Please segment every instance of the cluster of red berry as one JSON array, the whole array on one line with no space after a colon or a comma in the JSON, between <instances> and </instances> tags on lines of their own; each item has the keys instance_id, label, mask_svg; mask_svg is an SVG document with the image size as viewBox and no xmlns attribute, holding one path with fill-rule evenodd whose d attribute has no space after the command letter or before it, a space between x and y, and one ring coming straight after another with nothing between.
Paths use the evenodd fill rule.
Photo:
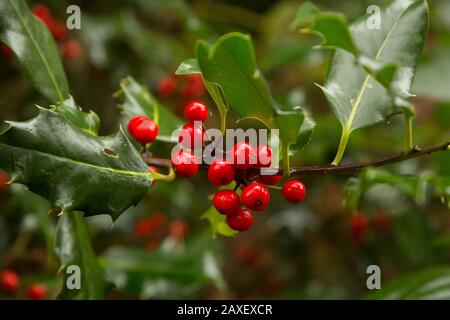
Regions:
<instances>
[{"instance_id":1,"label":"cluster of red berry","mask_svg":"<svg viewBox=\"0 0 450 320\"><path fill-rule=\"evenodd\" d=\"M68 30L65 24L52 15L51 10L46 6L42 4L37 4L32 7L32 13L46 24L53 37L58 43L60 45L60 49L64 57L71 60L77 59L82 53L82 47L78 40L70 39ZM0 45L3 55L8 58L11 58L13 54L12 50L4 44Z\"/></svg>"},{"instance_id":2,"label":"cluster of red berry","mask_svg":"<svg viewBox=\"0 0 450 320\"><path fill-rule=\"evenodd\" d=\"M266 186L271 186L276 184L281 180L281 176L275 175L259 175L256 180L245 184L240 197L235 190L220 190L215 193L213 199L213 206L222 214L227 216L226 222L233 230L240 231L246 230L253 224L253 216L251 212L243 207L256 211L263 211L267 206L270 200L270 192ZM202 102L194 101L185 106L184 115L188 122L183 127L179 136L179 142L184 148L175 153L172 157L172 166L176 174L180 177L189 178L195 176L199 170L200 161L192 150L203 146L205 138L205 131L202 124L208 117L208 107ZM272 151L266 144L257 148L246 142L241 142L234 145L230 152L231 162L225 159L215 160L208 168L208 179L215 186L227 186L235 180L239 187L242 182L236 176L256 168L268 167L271 165ZM145 116L139 116L130 120L128 127L130 133L136 140L144 145L155 140L158 133L158 127L152 120ZM305 195L306 189L303 183L297 180L293 180L285 183L282 188L282 192L286 200L295 203L302 201Z\"/></svg>"},{"instance_id":3,"label":"cluster of red berry","mask_svg":"<svg viewBox=\"0 0 450 320\"><path fill-rule=\"evenodd\" d=\"M381 233L385 232L389 229L391 222L391 215L385 212L379 212L371 217L370 222L367 216L361 213L356 215L352 216L349 222L351 234L353 241L358 244L363 244L366 240L366 235L369 230L369 226L372 225L375 231L381 232Z\"/></svg>"},{"instance_id":4,"label":"cluster of red berry","mask_svg":"<svg viewBox=\"0 0 450 320\"><path fill-rule=\"evenodd\" d=\"M166 98L174 96L175 94L179 94L182 99L187 100L198 98L202 96L206 93L206 90L201 76L197 74L192 74L185 77L178 77L170 75L165 76L160 79L157 85L157 90L158 96L162 98Z\"/></svg>"},{"instance_id":5,"label":"cluster of red berry","mask_svg":"<svg viewBox=\"0 0 450 320\"><path fill-rule=\"evenodd\" d=\"M8 294L12 294L19 288L21 280L19 275L15 271L6 269L0 272L0 290ZM44 299L47 295L48 289L44 284L36 283L28 286L26 290L26 294L29 299L38 300Z\"/></svg>"}]
</instances>

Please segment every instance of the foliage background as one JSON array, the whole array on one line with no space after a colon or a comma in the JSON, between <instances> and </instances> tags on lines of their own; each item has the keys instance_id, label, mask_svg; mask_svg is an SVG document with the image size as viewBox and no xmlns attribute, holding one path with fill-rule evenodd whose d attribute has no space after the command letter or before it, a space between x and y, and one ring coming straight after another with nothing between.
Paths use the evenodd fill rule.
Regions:
<instances>
[{"instance_id":1,"label":"foliage background","mask_svg":"<svg viewBox=\"0 0 450 320\"><path fill-rule=\"evenodd\" d=\"M108 285L106 298L251 298L338 299L365 297L369 293L366 287L366 267L372 264L381 265L383 285L412 273L412 277L402 281L409 283L430 277L429 273L413 273L440 266L438 274L449 278L450 217L448 209L429 187L421 191L420 197L413 199L398 188L380 183L364 194L359 209L370 221L362 240L355 239L351 226L351 212L345 204L344 186L348 177L342 176L304 178L310 194L301 205L287 205L277 192L272 192L272 201L268 210L258 216L256 225L249 231L232 238L218 237L212 240L208 222L199 218L209 207L208 196L213 192L203 172L191 180L178 179L173 183L159 182L140 205L123 214L111 229L110 218L99 216L87 219L94 249L113 287ZM121 119L113 93L119 89L120 80L130 74L155 93L160 78L175 71L180 62L194 55L195 42L199 37L213 41L226 32L239 31L251 34L256 47L258 62L267 79L277 101L308 107L318 124L311 143L295 158L295 165L325 164L332 162L339 140L340 126L316 83L324 82L330 51L311 49L321 39L292 32L288 27L301 1L262 1L163 0L102 1L77 1L82 10L82 29L70 33L82 43L83 53L77 60L64 61L73 95L86 110L93 109L102 119L101 135L116 132ZM59 264L52 251L57 216L49 213L48 203L15 185L0 190L0 268L13 268L21 274L25 283L44 282L51 288L50 298L56 297L62 282L62 274L57 275ZM450 50L450 6L447 0L431 0L431 24L426 46L415 80L413 102L417 111L414 136L416 144L427 145L445 140L450 134L450 72L448 61ZM0 119L27 120L37 113L34 104L47 105L13 61L2 58L0 65ZM377 158L397 152L403 148L403 122L395 117L384 124L356 131L351 138L345 162L357 162ZM391 172L416 175L432 171L450 177L450 156L448 152L389 166ZM323 1L314 1L321 9L343 11L351 20L364 13L368 5L386 3L374 0ZM146 237L137 236L135 226L140 219L162 213L164 220L160 228ZM40 2L48 5L59 18L64 19L66 6L74 3L64 0ZM186 99L178 97L160 100L163 104L181 116ZM175 221L183 221L189 227L186 236L180 237ZM168 150L162 143L156 148L162 155ZM377 223L381 216L387 216L388 224ZM217 126L217 119L210 119L206 126ZM438 287L445 293L449 288L448 282ZM24 298L22 291L12 298ZM205 95L202 100L214 105Z\"/></svg>"}]
</instances>

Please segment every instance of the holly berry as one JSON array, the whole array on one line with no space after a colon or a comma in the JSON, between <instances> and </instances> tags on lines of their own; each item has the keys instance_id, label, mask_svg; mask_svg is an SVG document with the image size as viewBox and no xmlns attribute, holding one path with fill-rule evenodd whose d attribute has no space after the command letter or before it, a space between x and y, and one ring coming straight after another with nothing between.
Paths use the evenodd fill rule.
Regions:
<instances>
[{"instance_id":1,"label":"holly berry","mask_svg":"<svg viewBox=\"0 0 450 320\"><path fill-rule=\"evenodd\" d=\"M282 190L283 195L287 201L294 203L298 203L302 201L304 199L306 191L306 188L303 183L297 180L292 180L287 182L283 185Z\"/></svg>"},{"instance_id":2,"label":"holly berry","mask_svg":"<svg viewBox=\"0 0 450 320\"><path fill-rule=\"evenodd\" d=\"M20 278L18 274L12 270L3 270L0 274L0 289L5 291L6 292L11 292L15 291L18 287L20 283Z\"/></svg>"},{"instance_id":3,"label":"holly berry","mask_svg":"<svg viewBox=\"0 0 450 320\"><path fill-rule=\"evenodd\" d=\"M13 55L13 53L12 49L8 46L4 44L0 44L0 49L4 57L8 59L11 59Z\"/></svg>"},{"instance_id":4,"label":"holly berry","mask_svg":"<svg viewBox=\"0 0 450 320\"><path fill-rule=\"evenodd\" d=\"M82 52L82 48L80 42L76 40L67 40L63 45L63 53L64 57L70 60L75 60L81 56Z\"/></svg>"},{"instance_id":5,"label":"holly berry","mask_svg":"<svg viewBox=\"0 0 450 320\"><path fill-rule=\"evenodd\" d=\"M270 167L272 160L272 151L270 147L265 145L266 146L259 146L257 150L257 166L260 167Z\"/></svg>"},{"instance_id":6,"label":"holly berry","mask_svg":"<svg viewBox=\"0 0 450 320\"><path fill-rule=\"evenodd\" d=\"M208 170L208 178L211 183L216 186L229 185L234 179L235 175L235 171L233 166L225 160L215 160L210 166Z\"/></svg>"},{"instance_id":7,"label":"holly berry","mask_svg":"<svg viewBox=\"0 0 450 320\"><path fill-rule=\"evenodd\" d=\"M282 178L282 176L278 175L262 175L258 178L257 182L258 182L265 185L271 185L269 186L276 185Z\"/></svg>"},{"instance_id":8,"label":"holly berry","mask_svg":"<svg viewBox=\"0 0 450 320\"><path fill-rule=\"evenodd\" d=\"M202 145L204 140L205 131L203 127L197 124L192 123L188 123L183 126L181 132L179 136L179 143L181 143L184 147L189 148L196 148Z\"/></svg>"},{"instance_id":9,"label":"holly berry","mask_svg":"<svg viewBox=\"0 0 450 320\"><path fill-rule=\"evenodd\" d=\"M200 97L204 95L206 90L201 76L196 74L193 74L188 76L188 80L186 84L183 86L182 90L181 95L183 99L188 99Z\"/></svg>"},{"instance_id":10,"label":"holly berry","mask_svg":"<svg viewBox=\"0 0 450 320\"><path fill-rule=\"evenodd\" d=\"M204 103L197 101L192 101L186 106L184 111L184 115L186 119L192 122L197 121L202 121L202 122L206 120L208 116L208 108Z\"/></svg>"},{"instance_id":11,"label":"holly berry","mask_svg":"<svg viewBox=\"0 0 450 320\"><path fill-rule=\"evenodd\" d=\"M250 211L242 208L239 208L236 214L227 216L226 221L229 227L234 230L239 231L244 231L250 228L253 223L253 217Z\"/></svg>"},{"instance_id":12,"label":"holly berry","mask_svg":"<svg viewBox=\"0 0 450 320\"><path fill-rule=\"evenodd\" d=\"M50 26L53 22L53 17L51 12L49 8L46 6L42 4L37 4L33 6L31 10L34 15L40 19L48 26Z\"/></svg>"},{"instance_id":13,"label":"holly berry","mask_svg":"<svg viewBox=\"0 0 450 320\"><path fill-rule=\"evenodd\" d=\"M48 289L46 288L48 287L42 284L31 284L27 289L27 294L28 298L35 300L40 300L44 298L47 294Z\"/></svg>"},{"instance_id":14,"label":"holly berry","mask_svg":"<svg viewBox=\"0 0 450 320\"><path fill-rule=\"evenodd\" d=\"M68 30L65 24L59 21L55 20L53 20L53 21L49 26L49 28L55 40L59 42L63 41L67 37L68 33Z\"/></svg>"},{"instance_id":15,"label":"holly berry","mask_svg":"<svg viewBox=\"0 0 450 320\"><path fill-rule=\"evenodd\" d=\"M166 220L165 216L161 213L155 213L151 215L150 216L139 219L139 221L135 224L134 228L134 232L136 236L141 237L145 237L149 236L153 233L159 229L163 227L166 222Z\"/></svg>"},{"instance_id":16,"label":"holly berry","mask_svg":"<svg viewBox=\"0 0 450 320\"><path fill-rule=\"evenodd\" d=\"M351 217L350 222L351 233L352 237L355 242L360 243L364 240L364 235L367 229L368 225L368 221L365 215L361 214L358 214Z\"/></svg>"},{"instance_id":17,"label":"holly berry","mask_svg":"<svg viewBox=\"0 0 450 320\"><path fill-rule=\"evenodd\" d=\"M175 172L178 176L187 178L192 177L196 175L199 169L199 162L197 158L194 153L188 150L180 150L172 156L172 166Z\"/></svg>"},{"instance_id":18,"label":"holly berry","mask_svg":"<svg viewBox=\"0 0 450 320\"><path fill-rule=\"evenodd\" d=\"M256 163L256 152L254 148L249 143L245 142L240 142L235 145L231 151L233 162L236 169L241 170L247 170L253 167Z\"/></svg>"},{"instance_id":19,"label":"holly berry","mask_svg":"<svg viewBox=\"0 0 450 320\"><path fill-rule=\"evenodd\" d=\"M240 197L235 191L231 190L220 190L215 193L213 199L213 205L219 213L229 216L237 214L237 213L240 208Z\"/></svg>"},{"instance_id":20,"label":"holly berry","mask_svg":"<svg viewBox=\"0 0 450 320\"><path fill-rule=\"evenodd\" d=\"M142 144L146 144L155 141L159 131L159 127L156 123L146 116L142 115L133 118L129 121L128 126L128 131L138 142Z\"/></svg>"},{"instance_id":21,"label":"holly berry","mask_svg":"<svg viewBox=\"0 0 450 320\"><path fill-rule=\"evenodd\" d=\"M180 219L176 219L172 221L170 225L170 233L173 237L177 239L182 240L186 237L188 231L188 227L186 223L182 220Z\"/></svg>"},{"instance_id":22,"label":"holly berry","mask_svg":"<svg viewBox=\"0 0 450 320\"><path fill-rule=\"evenodd\" d=\"M8 184L9 180L9 178L7 174L2 170L0 170L0 189L6 188Z\"/></svg>"},{"instance_id":23,"label":"holly berry","mask_svg":"<svg viewBox=\"0 0 450 320\"><path fill-rule=\"evenodd\" d=\"M250 209L257 211L263 211L267 206L270 200L270 194L268 189L262 185L258 183L252 183L245 187L242 191L241 198L242 196L242 203Z\"/></svg>"},{"instance_id":24,"label":"holly berry","mask_svg":"<svg viewBox=\"0 0 450 320\"><path fill-rule=\"evenodd\" d=\"M176 81L174 77L170 76L165 76L160 79L158 83L157 88L158 95L162 97L166 97L170 96L174 93L176 85Z\"/></svg>"}]
</instances>

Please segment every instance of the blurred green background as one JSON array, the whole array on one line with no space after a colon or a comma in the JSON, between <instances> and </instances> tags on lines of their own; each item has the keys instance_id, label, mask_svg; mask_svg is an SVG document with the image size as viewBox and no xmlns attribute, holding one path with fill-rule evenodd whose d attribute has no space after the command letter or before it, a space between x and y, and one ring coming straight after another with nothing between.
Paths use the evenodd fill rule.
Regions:
<instances>
[{"instance_id":1,"label":"blurred green background","mask_svg":"<svg viewBox=\"0 0 450 320\"><path fill-rule=\"evenodd\" d=\"M87 219L93 245L111 285L105 298L188 298L201 299L232 298L343 299L364 297L370 293L366 286L366 267L373 264L381 266L383 285L413 273L413 279L420 279L423 273L441 266L447 281L450 273L445 267L450 264L450 210L430 188L424 187L419 197L412 198L403 189L387 184L377 184L365 193L359 205L359 212L367 219L355 220L345 203L345 186L348 176L318 177L304 178L309 194L301 205L289 205L273 190L270 208L258 216L251 230L233 237L212 237L210 223L201 217L210 206L208 198L214 191L203 173L190 180L178 179L172 183L158 182L139 206L124 213L112 227L109 217L98 216ZM288 28L301 1L237 0L149 0L107 1L77 1L82 13L82 29L70 32L70 37L81 44L79 55L63 58L72 94L84 109L96 111L102 121L101 134L110 134L117 130L121 120L117 99L112 96L119 88L120 80L129 75L146 86L168 108L180 116L185 105L192 99L204 100L217 115L214 104L205 92L186 93L189 78L176 76L177 93L167 98L160 93L161 79L172 75L182 61L193 56L196 41L201 38L213 41L224 33L236 31L252 34L258 61L276 99L284 104L306 106L318 124L311 142L293 161L298 165L330 164L339 143L340 126L316 83L323 84L331 51L312 49L321 40L317 37L302 35ZM20 274L23 283L44 283L50 289L47 298L55 298L62 282L62 276L57 274L59 263L52 251L56 214L50 214L47 202L16 185L0 188L0 269L14 269ZM417 111L414 136L416 144L427 145L444 141L450 132L450 1L432 0L431 5L431 23L425 49L415 80L413 102ZM46 102L32 87L15 60L0 56L0 120L27 120L37 113L34 104L46 106ZM349 163L378 158L401 151L404 143L402 119L393 117L388 123L357 131L351 138L345 161ZM446 152L393 165L386 169L393 173L421 175L431 172L450 177L450 153ZM368 0L326 1L312 1L322 9L341 11L351 20L365 13L368 5L381 5L387 1ZM65 20L67 7L73 0L38 1L48 6L57 18ZM169 157L168 145L155 145L155 155ZM22 290L5 298L26 298ZM217 126L215 118L207 121L207 127Z\"/></svg>"}]
</instances>

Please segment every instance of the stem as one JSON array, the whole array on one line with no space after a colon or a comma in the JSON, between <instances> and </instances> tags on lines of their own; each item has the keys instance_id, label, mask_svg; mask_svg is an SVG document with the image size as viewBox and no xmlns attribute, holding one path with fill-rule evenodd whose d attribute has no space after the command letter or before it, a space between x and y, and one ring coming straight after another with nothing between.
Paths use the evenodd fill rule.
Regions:
<instances>
[{"instance_id":1,"label":"stem","mask_svg":"<svg viewBox=\"0 0 450 320\"><path fill-rule=\"evenodd\" d=\"M289 149L289 145L285 145L287 146L284 146L282 151L283 155L283 165L285 169L284 172L284 176L287 177L290 175L290 166Z\"/></svg>"},{"instance_id":2,"label":"stem","mask_svg":"<svg viewBox=\"0 0 450 320\"><path fill-rule=\"evenodd\" d=\"M225 109L224 111L220 113L221 119L220 131L221 131L223 137L225 135L226 125L227 116L227 112Z\"/></svg>"},{"instance_id":3,"label":"stem","mask_svg":"<svg viewBox=\"0 0 450 320\"><path fill-rule=\"evenodd\" d=\"M409 151L413 149L413 117L411 116L406 116L405 131L406 146L406 150Z\"/></svg>"},{"instance_id":4,"label":"stem","mask_svg":"<svg viewBox=\"0 0 450 320\"><path fill-rule=\"evenodd\" d=\"M367 167L378 167L399 162L406 160L423 156L436 152L450 150L450 139L449 141L436 145L421 148L417 146L406 152L402 152L398 154L380 159L353 164L343 165L340 166L332 165L297 167L290 169L290 176L311 176L320 175L343 174L350 174L358 172ZM148 164L163 167L171 167L171 161L167 159L152 158L149 154L144 154L144 161ZM284 169L280 168L276 174L279 175L283 174ZM202 165L201 170L208 170L208 165ZM258 170L255 171L257 174Z\"/></svg>"},{"instance_id":5,"label":"stem","mask_svg":"<svg viewBox=\"0 0 450 320\"><path fill-rule=\"evenodd\" d=\"M338 166L342 160L343 156L345 152L346 147L348 143L349 137L351 132L352 131L343 126L340 143L336 154L335 158L332 163L333 166Z\"/></svg>"}]
</instances>

